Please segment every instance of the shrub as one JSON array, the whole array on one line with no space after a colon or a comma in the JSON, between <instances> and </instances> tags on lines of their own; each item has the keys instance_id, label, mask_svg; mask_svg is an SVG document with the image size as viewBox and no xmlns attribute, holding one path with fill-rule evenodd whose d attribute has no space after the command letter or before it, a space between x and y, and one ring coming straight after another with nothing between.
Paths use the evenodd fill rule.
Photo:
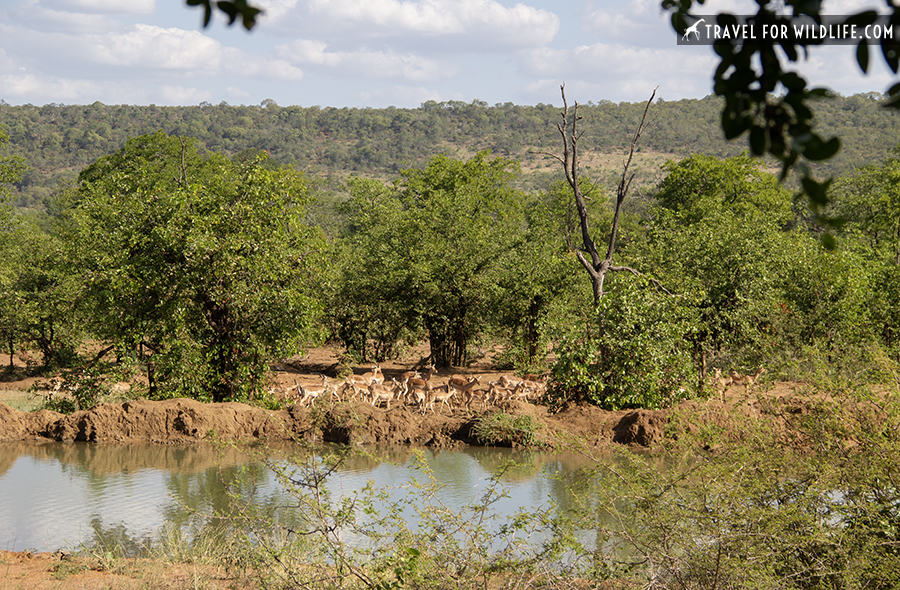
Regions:
<instances>
[{"instance_id":1,"label":"shrub","mask_svg":"<svg viewBox=\"0 0 900 590\"><path fill-rule=\"evenodd\" d=\"M693 329L689 310L676 297L657 293L632 281L621 283L616 290L605 295L596 311L596 323L588 328L583 336L565 339L557 350L558 359L551 369L551 382L548 389L548 401L556 407L567 400L588 401L608 410L638 407L656 409L672 405L689 396L691 385L697 382L696 369L692 361L691 346L684 337Z\"/></svg>"}]
</instances>

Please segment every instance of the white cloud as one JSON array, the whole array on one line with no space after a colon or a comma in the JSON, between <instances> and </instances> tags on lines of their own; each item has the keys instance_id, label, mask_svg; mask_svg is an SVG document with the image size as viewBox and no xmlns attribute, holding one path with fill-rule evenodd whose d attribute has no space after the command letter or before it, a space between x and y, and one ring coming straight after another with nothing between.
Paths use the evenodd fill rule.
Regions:
<instances>
[{"instance_id":1,"label":"white cloud","mask_svg":"<svg viewBox=\"0 0 900 590\"><path fill-rule=\"evenodd\" d=\"M269 81L296 82L304 78L303 70L290 63L288 60L255 54L232 48L224 48L220 60L223 73L230 77L239 78L254 77Z\"/></svg>"},{"instance_id":2,"label":"white cloud","mask_svg":"<svg viewBox=\"0 0 900 590\"><path fill-rule=\"evenodd\" d=\"M456 70L452 66L411 54L402 54L391 51L372 51L365 49L354 51L328 51L328 46L324 41L298 40L278 47L277 54L282 58L291 62L327 69L338 75L362 77L377 79L400 79L418 81L437 80L454 74Z\"/></svg>"},{"instance_id":3,"label":"white cloud","mask_svg":"<svg viewBox=\"0 0 900 590\"><path fill-rule=\"evenodd\" d=\"M17 71L19 68L14 59L0 46L0 73Z\"/></svg>"},{"instance_id":4,"label":"white cloud","mask_svg":"<svg viewBox=\"0 0 900 590\"><path fill-rule=\"evenodd\" d=\"M630 76L648 72L684 75L693 75L702 72L712 72L713 60L711 51L706 59L687 48L678 47L667 50L646 48L632 45L599 43L591 45L559 50L547 48L524 53L521 67L529 74L542 77L551 76L564 76L580 78L593 78L604 75L615 75Z\"/></svg>"},{"instance_id":5,"label":"white cloud","mask_svg":"<svg viewBox=\"0 0 900 590\"><path fill-rule=\"evenodd\" d=\"M162 28L150 25L138 24L128 32L103 36L96 36L86 39L89 45L89 53L96 63L119 66L182 70L204 70L211 73L219 69L223 48L219 42L198 32L172 28Z\"/></svg>"},{"instance_id":6,"label":"white cloud","mask_svg":"<svg viewBox=\"0 0 900 590\"><path fill-rule=\"evenodd\" d=\"M299 0L257 0L254 5L260 7L263 11L262 15L258 18L258 22L257 26L264 25L267 23L277 23L283 19L290 16L298 10L297 7Z\"/></svg>"},{"instance_id":7,"label":"white cloud","mask_svg":"<svg viewBox=\"0 0 900 590\"><path fill-rule=\"evenodd\" d=\"M476 52L492 49L512 50L543 45L550 42L559 30L559 18L553 13L520 3L508 8L493 0L308 0L301 3L283 1L273 3L272 10L279 18L266 18L267 26L285 35L299 35L327 40L331 46L347 49L359 44L361 40L377 40L395 47L403 47L421 54L429 50Z\"/></svg>"},{"instance_id":8,"label":"white cloud","mask_svg":"<svg viewBox=\"0 0 900 590\"><path fill-rule=\"evenodd\" d=\"M153 14L156 8L154 0L41 0L40 4L53 10L59 10L65 12L81 12L97 14Z\"/></svg>"},{"instance_id":9,"label":"white cloud","mask_svg":"<svg viewBox=\"0 0 900 590\"><path fill-rule=\"evenodd\" d=\"M570 88L573 96L580 96L579 101L606 99L633 101L645 101L654 88L660 86L658 96L674 98L689 96L699 97L711 93L711 75L715 66L715 61L710 48L689 48L655 49L619 44L599 44L559 50L549 49L537 50L523 55L521 66L527 78L538 79L525 87L527 94L533 97L539 92L545 96L558 96L560 83L565 81L568 95Z\"/></svg>"},{"instance_id":10,"label":"white cloud","mask_svg":"<svg viewBox=\"0 0 900 590\"><path fill-rule=\"evenodd\" d=\"M584 11L582 23L585 29L595 33L602 37L604 41L623 41L642 44L648 43L655 44L661 42L659 32L661 28L660 23L667 20L661 10L659 0L632 0L618 9L598 8L590 8Z\"/></svg>"},{"instance_id":11,"label":"white cloud","mask_svg":"<svg viewBox=\"0 0 900 590\"><path fill-rule=\"evenodd\" d=\"M443 93L431 88L406 86L395 86L386 89L361 93L356 97L360 100L360 104L409 105L417 106L430 100L441 102L453 100L472 100L467 96L459 92Z\"/></svg>"},{"instance_id":12,"label":"white cloud","mask_svg":"<svg viewBox=\"0 0 900 590\"><path fill-rule=\"evenodd\" d=\"M229 86L226 90L227 94L231 97L239 99L245 99L253 95L244 89L233 86Z\"/></svg>"},{"instance_id":13,"label":"white cloud","mask_svg":"<svg viewBox=\"0 0 900 590\"><path fill-rule=\"evenodd\" d=\"M864 74L856 63L854 48L846 46L828 46L811 49L809 59L789 66L788 68L796 71L806 78L810 87L826 87L847 95L873 91L884 92L897 81L897 76L888 69L879 51L870 58L869 74Z\"/></svg>"},{"instance_id":14,"label":"white cloud","mask_svg":"<svg viewBox=\"0 0 900 590\"><path fill-rule=\"evenodd\" d=\"M53 10L44 8L38 5L20 6L12 7L7 14L8 28L23 30L37 34L46 33L57 33L74 35L79 34L91 34L116 29L117 23L105 15ZM0 23L5 24L0 18Z\"/></svg>"},{"instance_id":15,"label":"white cloud","mask_svg":"<svg viewBox=\"0 0 900 590\"><path fill-rule=\"evenodd\" d=\"M183 105L192 104L198 104L201 102L210 100L211 96L210 91L193 88L186 88L178 86L163 85L159 87L159 94L166 103Z\"/></svg>"},{"instance_id":16,"label":"white cloud","mask_svg":"<svg viewBox=\"0 0 900 590\"><path fill-rule=\"evenodd\" d=\"M253 73L267 80L296 82L304 79L304 74L303 70L294 66L284 59L278 59L270 61L267 60ZM259 63L257 58L254 62Z\"/></svg>"},{"instance_id":17,"label":"white cloud","mask_svg":"<svg viewBox=\"0 0 900 590\"><path fill-rule=\"evenodd\" d=\"M30 102L36 100L32 97L53 97L49 102L58 102L63 103L71 101L88 103L95 101L86 98L92 96L97 96L100 90L97 84L90 81L48 77L29 74L13 74L0 76L0 86L4 91L4 97L8 99L21 99L25 102Z\"/></svg>"}]
</instances>

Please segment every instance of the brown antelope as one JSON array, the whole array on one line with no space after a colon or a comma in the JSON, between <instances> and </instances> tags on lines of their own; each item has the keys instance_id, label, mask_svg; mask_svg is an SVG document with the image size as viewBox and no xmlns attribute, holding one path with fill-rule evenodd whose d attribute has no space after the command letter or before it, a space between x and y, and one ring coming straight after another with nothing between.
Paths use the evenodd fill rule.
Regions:
<instances>
[{"instance_id":1,"label":"brown antelope","mask_svg":"<svg viewBox=\"0 0 900 590\"><path fill-rule=\"evenodd\" d=\"M530 390L526 385L526 381L520 381L508 395L508 399L514 400L516 399L523 400L527 401Z\"/></svg>"},{"instance_id":2,"label":"brown antelope","mask_svg":"<svg viewBox=\"0 0 900 590\"><path fill-rule=\"evenodd\" d=\"M399 380L400 385L402 389L402 393L404 397L408 396L410 388L408 383L410 379L417 378L422 378L418 371L407 371L402 373Z\"/></svg>"},{"instance_id":3,"label":"brown antelope","mask_svg":"<svg viewBox=\"0 0 900 590\"><path fill-rule=\"evenodd\" d=\"M363 374L362 377L366 378L369 384L374 384L379 385L383 384L384 380L384 376L379 365L374 363L372 370Z\"/></svg>"},{"instance_id":4,"label":"brown antelope","mask_svg":"<svg viewBox=\"0 0 900 590\"><path fill-rule=\"evenodd\" d=\"M451 414L453 409L448 400L454 395L454 389L445 383L444 385L438 386L433 386L428 390L429 402L429 406L433 414L434 412L434 406L435 402L440 401L442 405L446 405L451 412Z\"/></svg>"},{"instance_id":5,"label":"brown antelope","mask_svg":"<svg viewBox=\"0 0 900 590\"><path fill-rule=\"evenodd\" d=\"M410 377L407 381L408 387L423 389L429 391L433 386L431 379L436 373L435 367L432 365L426 365L424 374L417 377Z\"/></svg>"},{"instance_id":6,"label":"brown antelope","mask_svg":"<svg viewBox=\"0 0 900 590\"><path fill-rule=\"evenodd\" d=\"M347 389L351 389L352 393L349 397L345 396L345 399L356 399L358 395L367 390L370 382L361 375L352 374L346 377L343 390L346 395Z\"/></svg>"},{"instance_id":7,"label":"brown antelope","mask_svg":"<svg viewBox=\"0 0 900 590\"><path fill-rule=\"evenodd\" d=\"M511 389L515 388L523 380L517 377L509 375L502 375L499 380L499 384L504 388Z\"/></svg>"},{"instance_id":8,"label":"brown antelope","mask_svg":"<svg viewBox=\"0 0 900 590\"><path fill-rule=\"evenodd\" d=\"M368 390L369 385L374 384L383 384L384 378L379 365L375 364L372 371L367 372L361 375L351 374L346 377L346 382L343 389L345 393L348 388L352 389L353 393L350 399L355 399Z\"/></svg>"},{"instance_id":9,"label":"brown antelope","mask_svg":"<svg viewBox=\"0 0 900 590\"><path fill-rule=\"evenodd\" d=\"M529 381L540 383L544 383L548 373L544 373L540 374L524 374L524 380Z\"/></svg>"},{"instance_id":10,"label":"brown antelope","mask_svg":"<svg viewBox=\"0 0 900 590\"><path fill-rule=\"evenodd\" d=\"M321 385L305 386L294 381L300 395L299 403L303 405L311 405L312 402L328 391L327 377L325 375L321 375Z\"/></svg>"},{"instance_id":11,"label":"brown antelope","mask_svg":"<svg viewBox=\"0 0 900 590\"><path fill-rule=\"evenodd\" d=\"M475 377L465 378L458 375L454 375L447 381L447 386L464 397L467 410L469 409L470 403L473 396L472 391L480 381L480 377L476 376Z\"/></svg>"},{"instance_id":12,"label":"brown antelope","mask_svg":"<svg viewBox=\"0 0 900 590\"><path fill-rule=\"evenodd\" d=\"M765 371L765 367L759 367L755 373L742 376L734 371L731 372L731 377L734 384L744 385L748 390L754 384Z\"/></svg>"},{"instance_id":13,"label":"brown antelope","mask_svg":"<svg viewBox=\"0 0 900 590\"><path fill-rule=\"evenodd\" d=\"M428 399L428 390L416 387L409 387L407 394L410 402L417 404L421 412L424 416Z\"/></svg>"},{"instance_id":14,"label":"brown antelope","mask_svg":"<svg viewBox=\"0 0 900 590\"><path fill-rule=\"evenodd\" d=\"M471 412L471 405L474 400L480 400L480 407L479 411L483 412L487 404L491 399L491 391L483 389L470 389L465 392L465 405L467 412Z\"/></svg>"},{"instance_id":15,"label":"brown antelope","mask_svg":"<svg viewBox=\"0 0 900 590\"><path fill-rule=\"evenodd\" d=\"M385 402L386 409L390 411L390 402L400 390L399 383L394 379L392 379L393 385L389 386L382 384L373 383L369 385L368 390L371 397L370 401L374 407L377 407L381 401Z\"/></svg>"},{"instance_id":16,"label":"brown antelope","mask_svg":"<svg viewBox=\"0 0 900 590\"><path fill-rule=\"evenodd\" d=\"M720 369L716 368L714 378L714 385L716 389L724 400L724 395L726 390L729 386L733 384L734 380L732 376L723 377Z\"/></svg>"},{"instance_id":17,"label":"brown antelope","mask_svg":"<svg viewBox=\"0 0 900 590\"><path fill-rule=\"evenodd\" d=\"M489 382L488 399L492 404L496 405L504 401L509 400L512 393L512 390L499 384L499 382Z\"/></svg>"},{"instance_id":18,"label":"brown antelope","mask_svg":"<svg viewBox=\"0 0 900 590\"><path fill-rule=\"evenodd\" d=\"M533 397L537 397L545 391L546 387L542 382L525 379L521 383L525 393L523 397L527 400Z\"/></svg>"},{"instance_id":19,"label":"brown antelope","mask_svg":"<svg viewBox=\"0 0 900 590\"><path fill-rule=\"evenodd\" d=\"M460 393L467 392L480 382L480 377L476 376L468 378L463 377L459 375L454 375L448 380L447 384Z\"/></svg>"},{"instance_id":20,"label":"brown antelope","mask_svg":"<svg viewBox=\"0 0 900 590\"><path fill-rule=\"evenodd\" d=\"M764 367L760 366L754 374L744 376L744 382L747 389L751 389L753 385L757 382L762 374L766 372L766 370Z\"/></svg>"}]
</instances>

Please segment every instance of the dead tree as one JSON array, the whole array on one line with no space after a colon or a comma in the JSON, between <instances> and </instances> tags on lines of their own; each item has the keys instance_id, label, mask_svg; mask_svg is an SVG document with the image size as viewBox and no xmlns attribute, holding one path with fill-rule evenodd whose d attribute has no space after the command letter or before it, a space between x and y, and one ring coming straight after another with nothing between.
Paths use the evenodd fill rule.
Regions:
<instances>
[{"instance_id":1,"label":"dead tree","mask_svg":"<svg viewBox=\"0 0 900 590\"><path fill-rule=\"evenodd\" d=\"M655 96L655 88L645 107L641 121L630 143L628 154L617 190L613 221L609 236L605 258L601 258L591 234L585 199L580 186L578 148L580 136L578 129L579 118L577 101L572 111L571 122L563 83L561 90L563 105L561 120L557 125L563 141L563 157L553 154L549 154L563 165L568 183L573 191L577 211L580 223L582 246L573 248L579 261L591 277L593 292L594 305L598 306L604 294L603 287L607 271L625 271L643 277L642 273L630 267L612 265L612 259L614 254L621 211L634 176L633 172L629 177L629 171L635 151L646 124L648 112ZM654 279L645 277L662 290L668 293L662 285Z\"/></svg>"}]
</instances>

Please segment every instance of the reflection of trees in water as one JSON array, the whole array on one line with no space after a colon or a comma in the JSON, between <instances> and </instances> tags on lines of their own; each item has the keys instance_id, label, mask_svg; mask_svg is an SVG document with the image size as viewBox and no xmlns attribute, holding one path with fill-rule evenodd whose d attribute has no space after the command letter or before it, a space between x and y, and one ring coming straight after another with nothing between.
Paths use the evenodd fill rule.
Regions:
<instances>
[{"instance_id":1,"label":"reflection of trees in water","mask_svg":"<svg viewBox=\"0 0 900 590\"><path fill-rule=\"evenodd\" d=\"M99 516L93 516L90 522L90 526L92 533L90 539L83 544L85 548L108 559L113 558L121 558L144 557L150 555L153 540L150 535L138 536L133 536L129 533L124 524L104 525Z\"/></svg>"},{"instance_id":2,"label":"reflection of trees in water","mask_svg":"<svg viewBox=\"0 0 900 590\"><path fill-rule=\"evenodd\" d=\"M230 533L256 534L282 526L289 527L302 521L298 499L285 492L265 460L282 465L301 464L313 451L299 445L214 448L211 444L197 447L170 447L159 445L50 444L22 446L17 452L37 457L39 462L57 462L61 471L86 488L86 496L104 497L125 487L126 493L152 505L133 507L136 512L152 511L161 518L160 530L153 532L153 539L176 536L186 547L207 539L227 539ZM462 451L420 450L408 447L376 447L364 449L327 446L320 450L344 455L333 479L340 484L330 487L336 502L355 496L369 478L377 491L403 495L406 484L413 478L427 485L432 475L441 490L437 498L451 507L479 501L491 477L502 471L501 486L514 490L512 504L526 509L551 501L563 512L573 505L572 492L587 491L579 467L593 462L581 456L507 449L469 448ZM147 533L128 529L123 523L112 525L95 516L90 522L91 544L101 546L115 541L129 554L147 545ZM153 490L135 489L148 479L132 477L138 471L152 470L160 473ZM122 520L127 523L132 515L122 513ZM424 470L415 469L420 456Z\"/></svg>"},{"instance_id":3,"label":"reflection of trees in water","mask_svg":"<svg viewBox=\"0 0 900 590\"><path fill-rule=\"evenodd\" d=\"M399 466L403 466L409 463L415 453L415 449L405 446L384 445L363 449L358 448L344 457L340 471L366 472L372 471L384 463Z\"/></svg>"},{"instance_id":4,"label":"reflection of trees in water","mask_svg":"<svg viewBox=\"0 0 900 590\"><path fill-rule=\"evenodd\" d=\"M90 471L99 475L120 474L146 469L186 472L195 472L219 465L240 465L247 460L246 454L237 446L225 446L203 443L195 443L188 445L169 445L149 443L109 444L81 442L61 443L10 442L2 444L3 465L19 456L28 456L40 461L57 461L63 470L76 469L78 474Z\"/></svg>"}]
</instances>

